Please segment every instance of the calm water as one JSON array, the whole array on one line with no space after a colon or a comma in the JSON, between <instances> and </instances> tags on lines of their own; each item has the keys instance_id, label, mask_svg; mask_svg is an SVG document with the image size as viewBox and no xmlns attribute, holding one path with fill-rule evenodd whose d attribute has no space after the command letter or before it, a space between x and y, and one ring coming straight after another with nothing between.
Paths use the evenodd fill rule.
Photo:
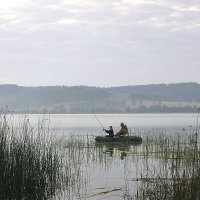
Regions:
<instances>
[{"instance_id":1,"label":"calm water","mask_svg":"<svg viewBox=\"0 0 200 200\"><path fill-rule=\"evenodd\" d=\"M77 194L63 197L63 199L86 199L97 200L99 199L112 200L124 199L124 195L127 190L134 192L138 183L132 180L139 178L141 174L150 173L151 170L157 166L157 161L148 159L148 163L153 162L147 170L147 161L142 157L138 156L144 147L142 144L128 146L124 145L120 146L100 145L96 145L92 143L95 135L105 135L100 124L93 114L65 114L59 115L29 115L28 117L32 125L37 124L39 119L45 121L46 126L56 130L55 133L63 135L73 134L82 136L87 135L91 136L90 140L92 144L91 149L84 149L82 153L86 156L81 166L83 181L80 191L76 191ZM111 124L115 131L119 131L121 122L125 122L128 126L129 130L133 134L144 136L149 133L154 134L158 134L164 131L172 133L178 132L181 133L188 130L195 129L197 121L197 114L98 114L97 116L102 125L107 129ZM21 115L17 115L17 119L21 120L25 117Z\"/></svg>"},{"instance_id":2,"label":"calm water","mask_svg":"<svg viewBox=\"0 0 200 200\"><path fill-rule=\"evenodd\" d=\"M26 116L30 119L31 124L34 126L38 123L38 120L42 120L47 125L45 126L55 130L56 134L61 135L75 134L76 135L91 135L95 137L97 135L105 135L105 133L102 129L101 124L107 130L111 124L112 125L115 133L120 130L120 123L122 122L126 123L129 129L130 135L138 135L143 136L146 132L151 131L157 132L158 129L162 129L166 132L174 132L179 131L183 129L188 130L192 128L195 129L197 122L197 114L99 114L95 116L94 114L53 114L49 115L30 115ZM16 115L15 118L22 120L24 119L24 115Z\"/></svg>"},{"instance_id":3,"label":"calm water","mask_svg":"<svg viewBox=\"0 0 200 200\"><path fill-rule=\"evenodd\" d=\"M145 128L164 127L168 128L179 127L187 127L196 125L197 118L197 114L97 114L95 118L95 114L61 114L41 115L37 115L31 114L33 115L27 115L33 125L37 123L39 119L41 120L45 120L47 125L54 128L66 129L70 128L77 129L93 128L101 130L103 129L97 119L98 118L102 125L106 128L112 125L115 130L118 130L120 127L120 123L123 122L127 124L129 128ZM17 119L18 118L24 119L24 115L16 115Z\"/></svg>"}]
</instances>

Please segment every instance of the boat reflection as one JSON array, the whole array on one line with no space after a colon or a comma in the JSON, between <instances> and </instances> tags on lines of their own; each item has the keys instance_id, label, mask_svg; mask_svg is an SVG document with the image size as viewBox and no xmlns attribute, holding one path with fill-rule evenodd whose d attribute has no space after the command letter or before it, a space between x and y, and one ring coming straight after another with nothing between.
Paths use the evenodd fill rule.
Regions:
<instances>
[{"instance_id":1,"label":"boat reflection","mask_svg":"<svg viewBox=\"0 0 200 200\"><path fill-rule=\"evenodd\" d=\"M118 157L122 160L127 157L127 156L132 154L134 152L134 148L138 147L136 146L141 146L142 142L141 140L141 142L133 143L107 143L109 142L103 143L95 143L95 145L98 151L100 151L107 155L109 155L111 157Z\"/></svg>"}]
</instances>

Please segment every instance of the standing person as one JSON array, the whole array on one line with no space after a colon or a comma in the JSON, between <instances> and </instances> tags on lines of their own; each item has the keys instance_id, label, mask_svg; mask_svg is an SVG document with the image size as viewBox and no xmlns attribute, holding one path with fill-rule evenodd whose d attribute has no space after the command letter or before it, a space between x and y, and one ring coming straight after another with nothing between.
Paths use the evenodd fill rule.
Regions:
<instances>
[{"instance_id":1,"label":"standing person","mask_svg":"<svg viewBox=\"0 0 200 200\"><path fill-rule=\"evenodd\" d=\"M118 136L128 136L129 135L128 132L127 124L126 126L123 122L120 124L121 128L119 132L114 135Z\"/></svg>"},{"instance_id":2,"label":"standing person","mask_svg":"<svg viewBox=\"0 0 200 200\"><path fill-rule=\"evenodd\" d=\"M109 130L104 129L102 130L109 134L107 137L114 137L114 132L112 127L111 125Z\"/></svg>"}]
</instances>

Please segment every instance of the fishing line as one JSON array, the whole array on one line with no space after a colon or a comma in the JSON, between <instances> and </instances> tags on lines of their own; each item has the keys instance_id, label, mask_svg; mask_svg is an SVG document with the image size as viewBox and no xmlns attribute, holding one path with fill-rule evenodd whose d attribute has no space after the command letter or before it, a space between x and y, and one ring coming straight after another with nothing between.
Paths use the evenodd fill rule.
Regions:
<instances>
[{"instance_id":1,"label":"fishing line","mask_svg":"<svg viewBox=\"0 0 200 200\"><path fill-rule=\"evenodd\" d=\"M95 115L94 115L97 120L103 129L104 129L104 128L98 117Z\"/></svg>"}]
</instances>

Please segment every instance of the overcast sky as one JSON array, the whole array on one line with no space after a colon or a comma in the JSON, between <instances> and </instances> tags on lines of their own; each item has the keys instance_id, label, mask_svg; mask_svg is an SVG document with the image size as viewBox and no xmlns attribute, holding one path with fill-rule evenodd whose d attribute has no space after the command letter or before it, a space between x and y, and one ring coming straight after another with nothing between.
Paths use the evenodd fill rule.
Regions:
<instances>
[{"instance_id":1,"label":"overcast sky","mask_svg":"<svg viewBox=\"0 0 200 200\"><path fill-rule=\"evenodd\" d=\"M5 0L0 0L0 84L5 84L9 83L27 86L52 85L69 85L108 86L135 85L161 83L194 82L199 82L200 78L200 0Z\"/></svg>"}]
</instances>

